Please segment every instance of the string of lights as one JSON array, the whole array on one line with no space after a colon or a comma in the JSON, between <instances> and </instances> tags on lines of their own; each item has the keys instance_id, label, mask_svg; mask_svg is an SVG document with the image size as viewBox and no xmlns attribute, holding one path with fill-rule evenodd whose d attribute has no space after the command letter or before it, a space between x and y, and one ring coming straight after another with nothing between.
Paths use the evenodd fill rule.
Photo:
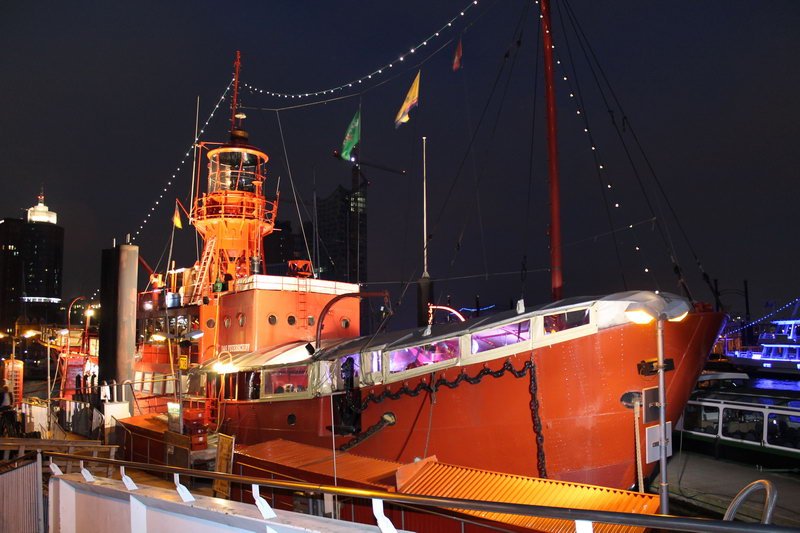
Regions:
<instances>
[{"instance_id":1,"label":"string of lights","mask_svg":"<svg viewBox=\"0 0 800 533\"><path fill-rule=\"evenodd\" d=\"M324 96L356 87L381 76L393 69L396 64L404 62L407 56L415 54L417 50L427 46L434 41L440 38L452 28L455 21L464 16L473 8L479 4L478 0L473 0L448 20L437 30L421 41L417 45L410 48L408 52L399 54L396 60L384 64L373 70L367 74L334 87L314 91L294 93L284 93L256 87L247 83L243 84L245 88L256 94L265 94L269 96L278 98L297 99L310 98Z\"/></svg>"},{"instance_id":2,"label":"string of lights","mask_svg":"<svg viewBox=\"0 0 800 533\"><path fill-rule=\"evenodd\" d=\"M181 159L180 163L175 170L167 180L166 183L156 199L132 237L132 242L135 242L161 202L183 167L192 153L193 149L203 134L230 90L233 84L232 78L224 91L191 144Z\"/></svg>"},{"instance_id":3,"label":"string of lights","mask_svg":"<svg viewBox=\"0 0 800 533\"><path fill-rule=\"evenodd\" d=\"M791 306L799 302L800 302L800 298L796 298L791 300L779 308L766 315L754 320L749 323L738 328L726 331L726 335L734 334L751 327L772 317Z\"/></svg>"}]
</instances>

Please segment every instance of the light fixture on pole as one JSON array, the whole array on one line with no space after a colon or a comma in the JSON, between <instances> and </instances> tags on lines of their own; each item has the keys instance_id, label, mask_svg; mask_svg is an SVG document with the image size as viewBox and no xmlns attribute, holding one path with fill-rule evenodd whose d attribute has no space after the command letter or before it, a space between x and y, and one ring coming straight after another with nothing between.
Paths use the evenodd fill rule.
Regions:
<instances>
[{"instance_id":1,"label":"light fixture on pole","mask_svg":"<svg viewBox=\"0 0 800 533\"><path fill-rule=\"evenodd\" d=\"M50 438L51 434L51 378L51 344L56 341L57 337L51 331L47 339L47 355L46 359L47 377L47 437Z\"/></svg>"},{"instance_id":2,"label":"light fixture on pole","mask_svg":"<svg viewBox=\"0 0 800 533\"><path fill-rule=\"evenodd\" d=\"M690 309L690 303L681 298L653 294L652 296L630 303L624 312L628 319L637 324L648 324L656 319L657 324L657 357L659 424L659 433L660 485L659 489L660 501L660 514L669 515L667 461L667 445L670 437L667 433L666 412L665 366L664 347L664 325L665 321L679 322L685 318Z\"/></svg>"},{"instance_id":3,"label":"light fixture on pole","mask_svg":"<svg viewBox=\"0 0 800 533\"><path fill-rule=\"evenodd\" d=\"M80 300L85 300L85 296L76 296L70 303L68 307L67 314L67 321L68 339L69 343L67 351L69 353L71 353L71 340L69 336L69 333L71 329L71 314L73 305Z\"/></svg>"},{"instance_id":4,"label":"light fixture on pole","mask_svg":"<svg viewBox=\"0 0 800 533\"><path fill-rule=\"evenodd\" d=\"M84 354L88 355L90 350L89 335L89 330L91 318L95 313L94 308L88 307L85 312L85 327L83 341L82 346L82 350Z\"/></svg>"},{"instance_id":5,"label":"light fixture on pole","mask_svg":"<svg viewBox=\"0 0 800 533\"><path fill-rule=\"evenodd\" d=\"M29 339L42 333L40 331L31 329L26 331L21 335L9 335L4 333L0 333L0 338L8 337L11 339L12 347L11 359L14 360L16 355L16 344L24 338Z\"/></svg>"}]
</instances>

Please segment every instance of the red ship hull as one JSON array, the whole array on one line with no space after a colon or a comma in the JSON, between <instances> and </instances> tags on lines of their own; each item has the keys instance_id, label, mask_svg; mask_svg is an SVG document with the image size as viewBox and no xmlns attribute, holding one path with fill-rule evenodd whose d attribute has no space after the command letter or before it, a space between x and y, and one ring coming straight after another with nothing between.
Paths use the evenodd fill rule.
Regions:
<instances>
[{"instance_id":1,"label":"red ship hull","mask_svg":"<svg viewBox=\"0 0 800 533\"><path fill-rule=\"evenodd\" d=\"M588 335L490 361L453 367L399 382L361 389L361 417L362 433L379 424L386 413L392 414L396 424L384 427L348 450L358 454L401 462L434 455L442 462L528 476L541 475L543 466L549 478L621 488L631 487L636 481L635 419L633 410L622 403L623 394L658 386L656 375L641 376L636 364L654 357L656 350L655 326L628 324L607 328ZM221 430L235 434L239 444L250 444L278 438L325 447L333 446L330 429L333 409L330 396L294 400L222 401L220 407ZM692 313L683 323L665 325L665 352L674 362L675 369L666 373L668 421L676 422L701 370L707 354L722 325L723 317L720 313ZM462 374L473 379L486 367L500 376L484 375L478 384L458 377ZM337 436L337 448L355 437ZM655 463L643 466L645 477L653 470ZM537 418L541 426L540 447L537 443ZM431 382L439 382L434 392L429 391ZM527 362L533 362L535 382ZM378 403L367 398L384 398ZM641 458L646 454L641 442Z\"/></svg>"}]
</instances>

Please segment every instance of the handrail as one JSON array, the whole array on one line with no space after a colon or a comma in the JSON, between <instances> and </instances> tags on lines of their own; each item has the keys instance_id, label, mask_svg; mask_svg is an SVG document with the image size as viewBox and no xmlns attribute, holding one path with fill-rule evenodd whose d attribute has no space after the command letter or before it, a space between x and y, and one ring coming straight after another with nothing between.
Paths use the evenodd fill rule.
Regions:
<instances>
[{"instance_id":1,"label":"handrail","mask_svg":"<svg viewBox=\"0 0 800 533\"><path fill-rule=\"evenodd\" d=\"M578 520L667 530L747 533L757 531L784 532L797 531L793 528L760 524L748 524L698 518L685 518L668 515L646 515L629 513L554 507L549 506L485 501L454 498L422 496L363 489L353 489L330 485L286 481L175 467L91 457L92 462L100 462L133 469L153 471L197 478L221 480L248 485L255 485L288 490L317 492L364 499L377 499L402 504L418 505L441 508L470 510L523 515L574 521ZM86 461L86 457L54 452L42 452L49 457Z\"/></svg>"},{"instance_id":2,"label":"handrail","mask_svg":"<svg viewBox=\"0 0 800 533\"><path fill-rule=\"evenodd\" d=\"M767 480L756 480L749 484L736 495L729 505L724 515L723 520L732 521L735 517L739 509L749 495L758 490L763 490L766 492L761 521L762 524L770 524L772 516L777 500L777 490L771 481Z\"/></svg>"}]
</instances>

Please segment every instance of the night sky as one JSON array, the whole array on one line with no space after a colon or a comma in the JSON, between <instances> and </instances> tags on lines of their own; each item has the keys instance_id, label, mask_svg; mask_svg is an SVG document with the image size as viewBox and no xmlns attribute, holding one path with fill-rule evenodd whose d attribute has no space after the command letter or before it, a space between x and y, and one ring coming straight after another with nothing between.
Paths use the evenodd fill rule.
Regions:
<instances>
[{"instance_id":1,"label":"night sky","mask_svg":"<svg viewBox=\"0 0 800 533\"><path fill-rule=\"evenodd\" d=\"M44 184L48 204L66 231L64 297L91 293L99 286L100 250L138 229L160 193L164 195L137 240L143 256L155 266L168 244L174 199L189 196L191 161L180 164L193 139L197 96L203 123L230 81L235 50L243 53L242 82L267 91L294 94L330 89L366 76L391 62L395 66L344 91L309 99L277 98L243 89L240 97L246 110L251 142L270 154L268 194L280 176L280 218L298 222L289 178L310 210L314 176L321 196L350 181L350 166L331 157L359 105L363 115L362 160L409 171L405 177L369 168L369 279L400 300L403 281L418 278L421 265L421 137L427 135L431 272L440 300L449 295L456 306L472 306L477 293L483 303L504 308L523 293L529 305L549 299L547 232L548 213L542 74L536 71L538 6L517 0L482 0L459 16L467 1L349 2L141 2L5 3L0 21L0 178L0 217L22 216ZM559 65L558 102L566 296L593 295L634 288L678 291L664 237L672 242L695 299L713 301L696 265L697 260L727 294L722 299L735 311L743 310L742 283L749 279L753 317L763 315L767 301L778 305L800 295L797 206L800 159L800 68L800 4L794 1L664 2L574 0L554 3L554 32ZM421 68L420 104L408 123L395 130L393 119L416 73ZM230 109L226 99L201 138L225 141ZM178 264L194 262L194 235L186 229L175 235ZM603 70L590 70L568 13L571 9ZM634 132L667 195L662 196L634 141ZM454 24L413 54L408 51L456 16ZM607 78L619 103L599 94L595 78ZM463 43L463 69L454 73L450 67L459 37ZM404 308L413 305L413 286L402 299ZM326 104L273 111L332 98ZM623 145L609 117L613 116L622 133ZM520 274L523 257L527 257L527 278ZM588 116L592 143L582 129ZM639 179L627 159L625 147L630 151ZM650 221L654 216L663 224L663 234Z\"/></svg>"}]
</instances>

